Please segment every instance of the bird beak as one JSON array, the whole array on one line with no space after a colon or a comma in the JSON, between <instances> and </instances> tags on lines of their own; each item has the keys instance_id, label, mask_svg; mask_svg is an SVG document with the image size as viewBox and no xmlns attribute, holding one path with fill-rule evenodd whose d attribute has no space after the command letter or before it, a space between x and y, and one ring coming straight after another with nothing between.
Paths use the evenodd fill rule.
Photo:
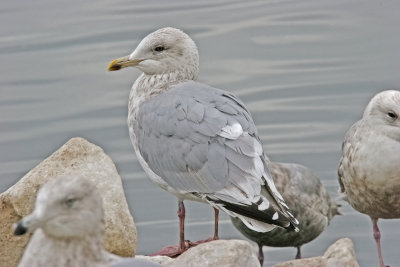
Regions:
<instances>
[{"instance_id":1,"label":"bird beak","mask_svg":"<svg viewBox=\"0 0 400 267\"><path fill-rule=\"evenodd\" d=\"M23 234L28 233L32 232L37 229L41 225L41 221L39 220L38 219L34 213L33 213L29 215L20 220L17 224L14 225L14 235L25 235Z\"/></svg>"},{"instance_id":2,"label":"bird beak","mask_svg":"<svg viewBox=\"0 0 400 267\"><path fill-rule=\"evenodd\" d=\"M135 66L139 64L139 63L143 61L143 59L130 59L130 56L124 56L126 57L119 58L112 61L108 66L108 71L115 71L119 70L123 68Z\"/></svg>"}]
</instances>

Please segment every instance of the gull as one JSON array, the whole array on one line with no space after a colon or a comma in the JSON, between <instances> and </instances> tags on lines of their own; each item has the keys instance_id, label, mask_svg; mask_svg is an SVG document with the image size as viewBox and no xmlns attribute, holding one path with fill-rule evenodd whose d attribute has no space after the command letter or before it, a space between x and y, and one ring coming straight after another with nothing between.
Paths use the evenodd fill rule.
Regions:
<instances>
[{"instance_id":1,"label":"gull","mask_svg":"<svg viewBox=\"0 0 400 267\"><path fill-rule=\"evenodd\" d=\"M262 246L285 247L297 247L297 252L296 259L301 258L301 246L313 240L320 235L329 224L331 220L335 215L340 214L338 210L339 205L332 200L320 180L314 175L310 169L300 164L288 163L270 162L268 166L270 170L277 189L281 192L286 202L291 208L295 217L300 221L299 225L300 231L296 232L281 228L277 228L269 232L261 233L251 230L237 218L231 217L234 226L244 235L251 240L257 243L259 250L259 259L262 267L264 259Z\"/></svg>"},{"instance_id":2,"label":"gull","mask_svg":"<svg viewBox=\"0 0 400 267\"><path fill-rule=\"evenodd\" d=\"M267 168L267 158L264 154L262 145L250 113L241 100L231 93L197 82L199 67L199 54L195 43L187 34L178 29L167 27L155 31L144 38L130 55L112 61L107 70L113 71L128 67L135 67L143 72L134 83L129 96L128 123L130 137L139 162L152 181L163 189L178 197L178 214L180 222L180 238L179 245L176 249L171 249L172 254L183 252L187 247L184 237L184 224L185 214L184 199L209 203L215 210L215 227L213 239L218 239L218 210L222 210L232 216L237 217L250 228L259 232L270 231L276 226L297 230L297 222L277 190Z\"/></svg>"},{"instance_id":3,"label":"gull","mask_svg":"<svg viewBox=\"0 0 400 267\"><path fill-rule=\"evenodd\" d=\"M104 214L101 196L95 185L85 178L78 175L71 176L67 175L61 175L49 181L38 191L34 211L19 221L14 230L14 235L22 235L28 233L34 233L29 242L19 263L18 267L30 267L53 266L61 267L74 266L113 267L131 266L135 267L154 267L162 265L140 259L130 258L123 258L108 252L104 249Z\"/></svg>"},{"instance_id":4,"label":"gull","mask_svg":"<svg viewBox=\"0 0 400 267\"><path fill-rule=\"evenodd\" d=\"M342 146L342 156L339 164L338 171L340 191L353 208L360 212L370 216L373 226L373 234L377 247L380 266L384 267L380 239L380 231L377 223L379 218L388 219L400 218L400 121L399 117L400 113L400 91L394 90L388 90L379 93L372 98L365 109L362 119L352 125L346 134Z\"/></svg>"}]
</instances>

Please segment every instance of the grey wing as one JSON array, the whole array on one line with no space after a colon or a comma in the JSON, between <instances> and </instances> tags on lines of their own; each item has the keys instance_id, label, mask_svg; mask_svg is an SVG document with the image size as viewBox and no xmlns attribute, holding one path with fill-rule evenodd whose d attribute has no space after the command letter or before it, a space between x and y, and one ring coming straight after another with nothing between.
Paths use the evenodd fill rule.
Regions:
<instances>
[{"instance_id":1,"label":"grey wing","mask_svg":"<svg viewBox=\"0 0 400 267\"><path fill-rule=\"evenodd\" d=\"M227 92L194 82L187 82L175 86L164 93L154 97L140 104L139 111L133 127L137 139L139 151L151 170L159 176L172 188L181 194L193 194L234 215L241 215L257 220L294 229L296 228L296 220L292 215L275 187L267 169L262 147L250 114L239 99ZM267 190L268 199L261 195L261 189Z\"/></svg>"}]
</instances>

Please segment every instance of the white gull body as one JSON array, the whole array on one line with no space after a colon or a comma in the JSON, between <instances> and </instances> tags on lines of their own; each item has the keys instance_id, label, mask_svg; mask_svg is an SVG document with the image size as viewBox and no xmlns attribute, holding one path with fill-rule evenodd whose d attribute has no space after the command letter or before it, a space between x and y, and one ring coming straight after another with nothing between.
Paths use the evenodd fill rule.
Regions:
<instances>
[{"instance_id":1,"label":"white gull body","mask_svg":"<svg viewBox=\"0 0 400 267\"><path fill-rule=\"evenodd\" d=\"M125 67L134 66L144 72L133 85L129 99L128 121L130 137L140 164L153 182L177 197L179 201L179 213L183 213L181 221L184 217L183 200L195 200L209 203L216 209L220 209L232 216L240 218L247 226L256 231L263 232L272 230L276 225L290 229L297 229L297 221L290 212L282 197L276 189L266 165L267 160L250 113L239 99L231 93L196 82L198 74L199 58L196 45L190 37L180 30L172 28L163 28L146 36L131 55L112 61L109 66L109 70L118 70Z\"/></svg>"}]
</instances>

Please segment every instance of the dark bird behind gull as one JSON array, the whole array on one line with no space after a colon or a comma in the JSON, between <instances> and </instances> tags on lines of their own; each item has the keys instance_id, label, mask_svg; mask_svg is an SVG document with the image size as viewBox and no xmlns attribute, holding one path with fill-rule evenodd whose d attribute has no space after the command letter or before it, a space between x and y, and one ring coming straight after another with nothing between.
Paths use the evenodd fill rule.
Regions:
<instances>
[{"instance_id":1,"label":"dark bird behind gull","mask_svg":"<svg viewBox=\"0 0 400 267\"><path fill-rule=\"evenodd\" d=\"M330 222L333 216L340 213L338 211L338 206L330 197L322 183L307 167L297 164L270 162L268 166L271 172L272 177L279 192L281 192L286 202L291 208L295 217L299 220L299 225L300 231L296 232L281 228L276 228L271 231L263 233L256 232L250 229L237 218L231 217L234 226L244 235L251 240L257 243L259 248L259 257L261 265L263 264L263 246L282 247L297 247L297 253L296 258L301 258L301 246L313 240L320 235Z\"/></svg>"}]
</instances>

